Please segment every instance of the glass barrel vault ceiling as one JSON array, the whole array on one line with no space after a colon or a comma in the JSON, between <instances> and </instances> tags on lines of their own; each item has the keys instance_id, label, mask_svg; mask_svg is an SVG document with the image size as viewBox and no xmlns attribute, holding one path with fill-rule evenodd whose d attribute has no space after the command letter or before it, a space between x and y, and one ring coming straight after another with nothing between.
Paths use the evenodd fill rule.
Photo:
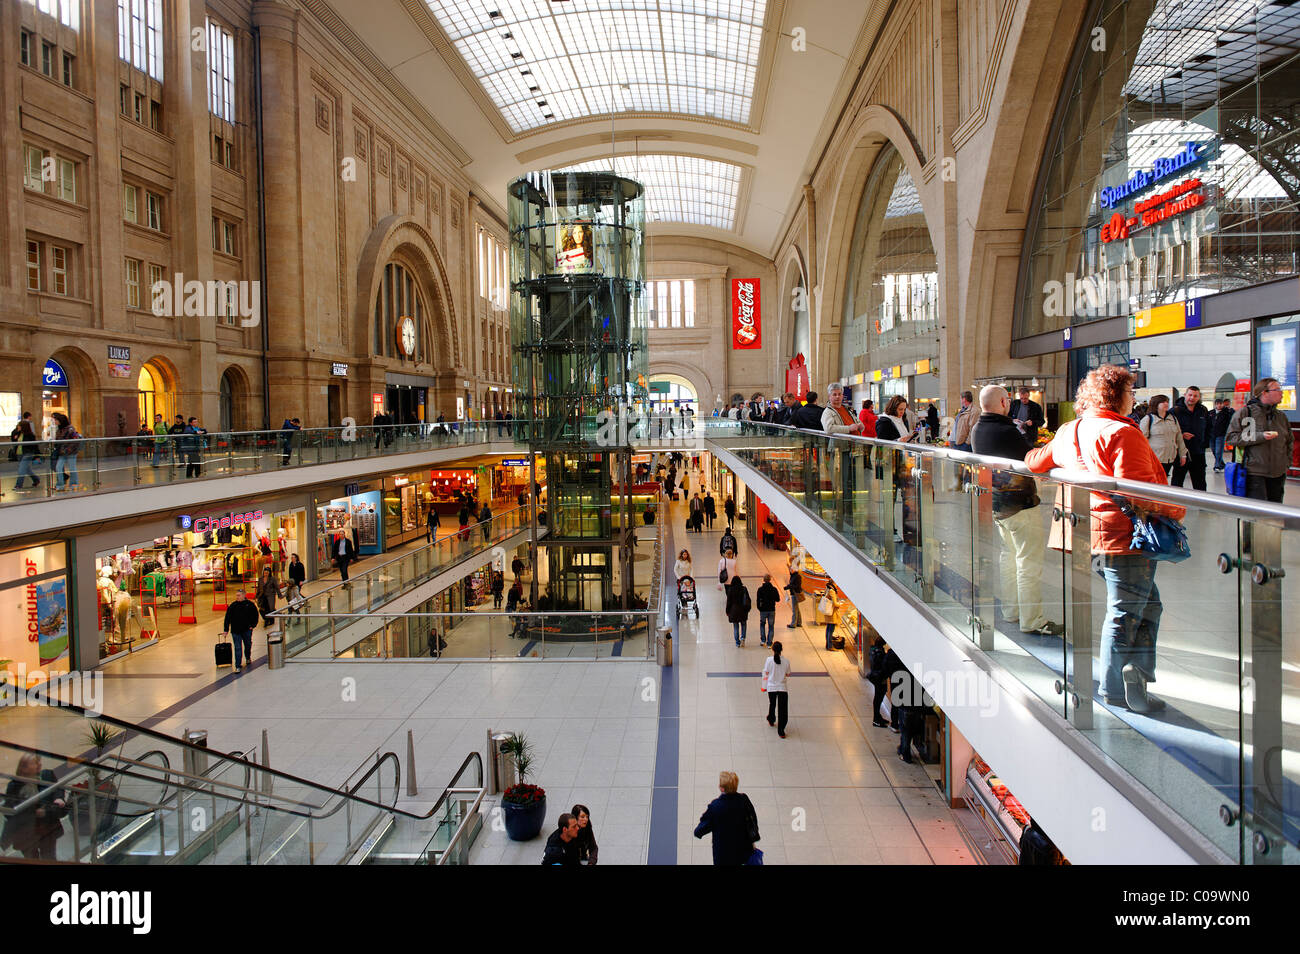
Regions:
<instances>
[{"instance_id":1,"label":"glass barrel vault ceiling","mask_svg":"<svg viewBox=\"0 0 1300 954\"><path fill-rule=\"evenodd\" d=\"M428 7L515 134L566 120L622 112L665 112L720 119L743 124L749 122L766 0L569 0L559 3L543 0L425 0Z\"/></svg>"},{"instance_id":2,"label":"glass barrel vault ceiling","mask_svg":"<svg viewBox=\"0 0 1300 954\"><path fill-rule=\"evenodd\" d=\"M734 227L741 176L741 167L730 163L672 154L619 155L612 161L608 158L567 166L557 171L596 172L614 170L618 175L641 182L646 190L646 208L649 221L676 222L708 226L729 230Z\"/></svg>"}]
</instances>

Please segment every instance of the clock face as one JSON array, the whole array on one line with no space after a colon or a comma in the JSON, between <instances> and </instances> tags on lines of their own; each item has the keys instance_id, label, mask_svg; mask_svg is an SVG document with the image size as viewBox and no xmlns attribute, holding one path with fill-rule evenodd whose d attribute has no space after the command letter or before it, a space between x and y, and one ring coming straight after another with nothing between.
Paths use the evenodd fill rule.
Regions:
<instances>
[{"instance_id":1,"label":"clock face","mask_svg":"<svg viewBox=\"0 0 1300 954\"><path fill-rule=\"evenodd\" d=\"M407 357L411 357L415 354L416 346L416 326L412 317L403 317L399 322L397 328L397 342L402 351Z\"/></svg>"}]
</instances>

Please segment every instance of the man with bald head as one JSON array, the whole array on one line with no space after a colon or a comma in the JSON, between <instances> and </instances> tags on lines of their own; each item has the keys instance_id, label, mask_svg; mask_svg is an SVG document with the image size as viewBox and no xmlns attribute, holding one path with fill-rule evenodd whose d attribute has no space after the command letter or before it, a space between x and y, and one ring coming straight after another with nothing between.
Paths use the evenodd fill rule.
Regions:
<instances>
[{"instance_id":1,"label":"man with bald head","mask_svg":"<svg viewBox=\"0 0 1300 954\"><path fill-rule=\"evenodd\" d=\"M1022 632L1053 636L1062 634L1065 627L1044 615L1041 594L1042 555L1045 542L1044 518L1034 477L999 469L992 476L994 522L1002 539L1001 580L1000 596L1002 612L1008 622L1018 623ZM980 391L980 415L971 432L973 453L1022 461L1031 448L1031 441L1010 415L1011 402L1006 388L990 384Z\"/></svg>"}]
</instances>

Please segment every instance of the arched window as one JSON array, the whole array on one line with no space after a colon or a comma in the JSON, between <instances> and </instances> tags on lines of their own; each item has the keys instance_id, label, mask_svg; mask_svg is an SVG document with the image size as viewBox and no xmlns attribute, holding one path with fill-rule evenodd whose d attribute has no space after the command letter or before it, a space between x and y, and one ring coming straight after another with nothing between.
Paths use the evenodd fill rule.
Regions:
<instances>
[{"instance_id":1,"label":"arched window","mask_svg":"<svg viewBox=\"0 0 1300 954\"><path fill-rule=\"evenodd\" d=\"M879 155L863 190L852 235L845 292L840 351L840 374L845 377L883 367L907 363L922 357L934 357L933 341L938 329L937 299L938 285L937 259L916 187L898 151L890 144Z\"/></svg>"},{"instance_id":2,"label":"arched window","mask_svg":"<svg viewBox=\"0 0 1300 954\"><path fill-rule=\"evenodd\" d=\"M404 361L425 362L429 360L429 348L424 297L415 274L407 267L398 263L388 263L385 268L374 306L374 348L376 355L394 357Z\"/></svg>"}]
</instances>

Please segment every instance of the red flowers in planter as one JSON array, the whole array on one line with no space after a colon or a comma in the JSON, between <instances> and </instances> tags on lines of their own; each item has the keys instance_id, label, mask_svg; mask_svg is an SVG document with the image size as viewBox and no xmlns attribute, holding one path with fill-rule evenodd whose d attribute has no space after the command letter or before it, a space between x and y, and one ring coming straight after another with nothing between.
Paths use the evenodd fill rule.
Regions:
<instances>
[{"instance_id":1,"label":"red flowers in planter","mask_svg":"<svg viewBox=\"0 0 1300 954\"><path fill-rule=\"evenodd\" d=\"M519 783L508 788L503 794L503 801L514 804L523 805L530 805L542 801L545 797L545 791L541 786L525 783Z\"/></svg>"}]
</instances>

